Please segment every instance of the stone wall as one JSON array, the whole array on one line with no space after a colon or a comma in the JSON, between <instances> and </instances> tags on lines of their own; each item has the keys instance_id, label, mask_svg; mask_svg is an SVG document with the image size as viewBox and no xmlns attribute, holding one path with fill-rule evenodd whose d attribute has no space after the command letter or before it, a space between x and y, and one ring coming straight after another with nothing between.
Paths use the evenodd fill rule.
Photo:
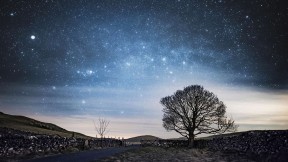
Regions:
<instances>
[{"instance_id":1,"label":"stone wall","mask_svg":"<svg viewBox=\"0 0 288 162\"><path fill-rule=\"evenodd\" d=\"M257 161L288 161L288 130L271 130L267 131L252 131L240 133L234 135L224 136L226 135L216 137L211 139L195 140L195 147L200 148L207 148L218 151L224 151L242 153L247 155L251 157Z\"/></svg>"},{"instance_id":2,"label":"stone wall","mask_svg":"<svg viewBox=\"0 0 288 162\"><path fill-rule=\"evenodd\" d=\"M45 135L22 131L6 128L0 128L0 161L2 159L22 157L28 156L52 154L56 154L66 152L71 152L88 149L94 149L102 147L115 147L120 146L124 143L120 140L114 139L92 139L88 140L79 138L75 138L71 137L71 138L62 137L55 135Z\"/></svg>"}]
</instances>

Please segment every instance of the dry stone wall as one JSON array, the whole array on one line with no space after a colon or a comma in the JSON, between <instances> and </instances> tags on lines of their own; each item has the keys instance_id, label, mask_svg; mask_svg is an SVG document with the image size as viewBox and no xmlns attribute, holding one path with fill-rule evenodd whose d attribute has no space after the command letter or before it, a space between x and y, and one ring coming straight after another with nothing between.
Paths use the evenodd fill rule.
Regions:
<instances>
[{"instance_id":1,"label":"dry stone wall","mask_svg":"<svg viewBox=\"0 0 288 162\"><path fill-rule=\"evenodd\" d=\"M71 138L62 137L55 135L47 135L37 134L29 132L21 131L8 128L0 128L0 162L2 158L3 159L30 156L39 156L49 154L56 154L66 152L71 152L88 149L94 149L102 147L114 147L123 146L123 141L116 139L90 139L90 140L79 138L75 138L71 137Z\"/></svg>"},{"instance_id":2,"label":"dry stone wall","mask_svg":"<svg viewBox=\"0 0 288 162\"><path fill-rule=\"evenodd\" d=\"M269 130L265 131L251 131L240 133L230 136L221 136L210 139L196 140L195 143L195 147L200 148L208 148L212 150L223 151L228 151L242 153L251 156L254 160L259 161L288 161L288 130Z\"/></svg>"}]
</instances>

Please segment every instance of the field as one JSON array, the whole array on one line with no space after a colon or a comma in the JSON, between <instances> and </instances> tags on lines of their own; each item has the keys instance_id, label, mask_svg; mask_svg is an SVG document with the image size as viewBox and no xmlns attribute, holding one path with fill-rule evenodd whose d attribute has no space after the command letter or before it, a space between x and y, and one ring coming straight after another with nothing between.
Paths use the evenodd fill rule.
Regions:
<instances>
[{"instance_id":1,"label":"field","mask_svg":"<svg viewBox=\"0 0 288 162\"><path fill-rule=\"evenodd\" d=\"M108 162L112 161L119 162L133 162L138 161L136 162L155 161L159 162L163 161L186 162L184 161L203 162L251 162L253 161L242 155L234 153L213 152L206 149L195 149L177 148L173 148L151 147L144 147L139 149L130 151L107 158L101 160L101 162Z\"/></svg>"}]
</instances>

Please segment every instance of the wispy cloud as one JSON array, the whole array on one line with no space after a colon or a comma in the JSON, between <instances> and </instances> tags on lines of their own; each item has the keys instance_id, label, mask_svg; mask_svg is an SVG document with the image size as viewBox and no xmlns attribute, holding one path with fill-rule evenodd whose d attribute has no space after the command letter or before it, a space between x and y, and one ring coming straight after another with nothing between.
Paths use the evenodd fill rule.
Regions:
<instances>
[{"instance_id":1,"label":"wispy cloud","mask_svg":"<svg viewBox=\"0 0 288 162\"><path fill-rule=\"evenodd\" d=\"M125 137L144 134L151 134L163 137L179 136L174 133L167 133L162 126L162 107L159 102L160 98L173 94L178 89L183 89L183 85L189 85L188 81L183 81L179 80L175 83L165 82L161 84L154 84L141 89L137 88L132 89L101 87L88 87L84 86L74 87L56 87L34 86L26 87L18 86L6 87L6 91L10 90L9 96L5 93L0 95L0 110L8 113L24 115L48 122L53 122L67 129L81 132L91 136L95 135L92 120L100 117L104 117L111 120L111 128L110 135L121 136ZM240 125L239 130L260 129L287 129L288 121L288 91L269 91L241 86L229 86L215 83L203 82L204 88L216 94L227 106L227 110L228 116L232 116L235 121ZM194 82L189 83L194 85Z\"/></svg>"}]
</instances>

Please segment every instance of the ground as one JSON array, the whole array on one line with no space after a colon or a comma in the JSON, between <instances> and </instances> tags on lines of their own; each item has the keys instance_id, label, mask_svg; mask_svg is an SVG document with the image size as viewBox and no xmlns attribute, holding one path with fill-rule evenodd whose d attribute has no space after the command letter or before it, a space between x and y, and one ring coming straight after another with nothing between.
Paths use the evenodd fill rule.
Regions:
<instances>
[{"instance_id":1,"label":"ground","mask_svg":"<svg viewBox=\"0 0 288 162\"><path fill-rule=\"evenodd\" d=\"M250 162L254 161L249 159L243 155L241 155L234 153L228 153L216 152L210 151L206 149L196 149L176 148L172 148L150 147L144 147L139 149L125 152L108 158L102 159L101 162L108 162L112 161L117 162L133 162L138 161L136 162L147 161L165 161L186 162L184 161L203 162Z\"/></svg>"}]
</instances>

